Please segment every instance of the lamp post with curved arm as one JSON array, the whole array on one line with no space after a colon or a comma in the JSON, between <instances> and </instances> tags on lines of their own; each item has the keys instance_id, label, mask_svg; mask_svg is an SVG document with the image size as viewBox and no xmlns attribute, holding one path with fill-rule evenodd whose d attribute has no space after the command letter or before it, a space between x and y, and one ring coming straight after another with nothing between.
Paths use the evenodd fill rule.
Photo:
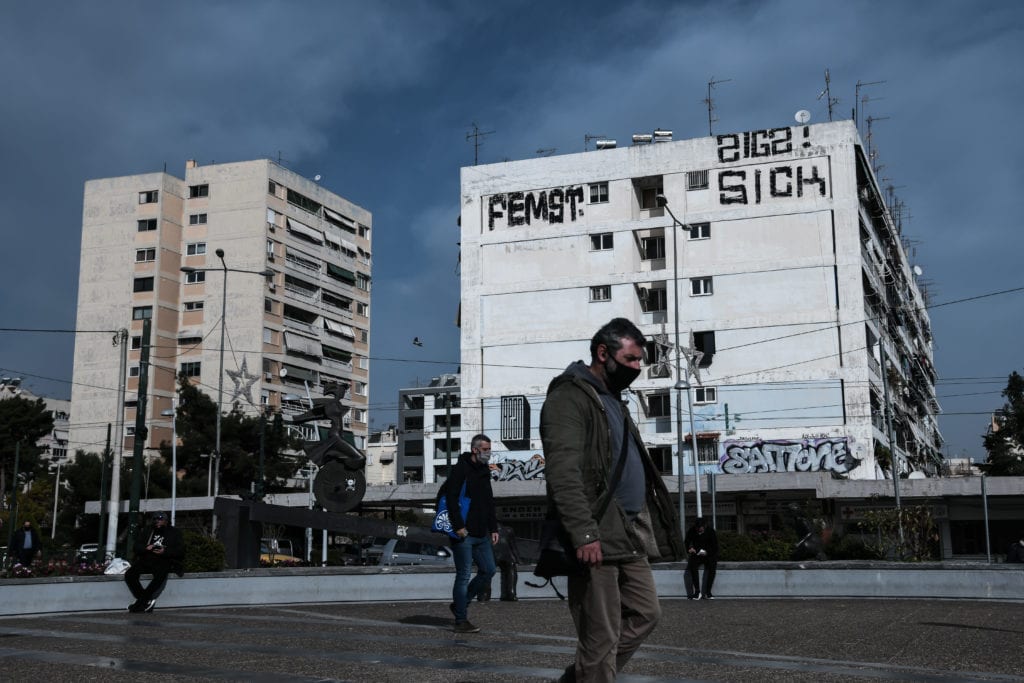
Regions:
<instances>
[{"instance_id":1,"label":"lamp post with curved arm","mask_svg":"<svg viewBox=\"0 0 1024 683\"><path fill-rule=\"evenodd\" d=\"M217 405L217 412L215 420L215 447L212 455L215 459L213 483L213 495L215 499L219 494L219 480L221 449L221 423L223 400L223 386L226 316L227 284L227 276L229 272L254 274L269 277L273 276L274 272L268 269L261 271L231 268L227 267L224 257L225 253L223 249L218 248L214 252L221 262L221 268L199 268L184 266L180 267L181 272L190 273L222 271L224 279L222 289L221 330L220 341ZM217 519L215 512L212 518L212 531L216 533Z\"/></svg>"},{"instance_id":2,"label":"lamp post with curved arm","mask_svg":"<svg viewBox=\"0 0 1024 683\"><path fill-rule=\"evenodd\" d=\"M675 360L676 381L674 387L677 391L677 461L679 484L679 513L682 532L686 534L685 521L685 508L683 498L683 471L684 465L681 409L681 393L685 389L689 414L689 422L692 440L692 457L693 461L697 517L702 517L702 508L696 432L694 427L692 397L689 381L689 358L686 376L681 373L680 360L681 352L679 318L679 275L678 271L677 228L683 229L686 225L677 219L668 203L667 197L663 194L657 194L656 199L657 204L668 212L673 222L672 230L673 242L673 276L674 290L673 294L674 310Z\"/></svg>"}]
</instances>

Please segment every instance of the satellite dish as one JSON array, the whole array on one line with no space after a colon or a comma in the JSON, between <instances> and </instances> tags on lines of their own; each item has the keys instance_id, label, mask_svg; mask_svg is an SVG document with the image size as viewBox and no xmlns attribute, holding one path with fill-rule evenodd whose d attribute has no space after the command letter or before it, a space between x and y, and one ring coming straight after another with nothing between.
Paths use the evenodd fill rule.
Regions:
<instances>
[{"instance_id":1,"label":"satellite dish","mask_svg":"<svg viewBox=\"0 0 1024 683\"><path fill-rule=\"evenodd\" d=\"M919 266L915 265L914 267L913 265L913 270L914 274L920 277L923 273L923 269Z\"/></svg>"},{"instance_id":2,"label":"satellite dish","mask_svg":"<svg viewBox=\"0 0 1024 683\"><path fill-rule=\"evenodd\" d=\"M322 176L319 174L318 174L314 176L314 181L318 182L321 180Z\"/></svg>"},{"instance_id":3,"label":"satellite dish","mask_svg":"<svg viewBox=\"0 0 1024 683\"><path fill-rule=\"evenodd\" d=\"M801 124L805 124L810 121L811 115L808 110L803 109L795 112L795 120Z\"/></svg>"},{"instance_id":4,"label":"satellite dish","mask_svg":"<svg viewBox=\"0 0 1024 683\"><path fill-rule=\"evenodd\" d=\"M288 374L287 368L283 367L279 370L279 375L281 378L285 378Z\"/></svg>"}]
</instances>

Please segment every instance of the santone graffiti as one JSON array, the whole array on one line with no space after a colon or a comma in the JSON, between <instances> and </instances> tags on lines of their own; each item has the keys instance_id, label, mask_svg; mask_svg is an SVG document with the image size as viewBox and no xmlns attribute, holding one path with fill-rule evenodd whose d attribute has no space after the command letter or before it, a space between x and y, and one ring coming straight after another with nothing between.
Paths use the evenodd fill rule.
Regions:
<instances>
[{"instance_id":1,"label":"santone graffiti","mask_svg":"<svg viewBox=\"0 0 1024 683\"><path fill-rule=\"evenodd\" d=\"M544 479L545 460L541 454L535 454L528 460L517 460L507 459L499 463L491 462L489 466L492 480L499 481Z\"/></svg>"},{"instance_id":2,"label":"santone graffiti","mask_svg":"<svg viewBox=\"0 0 1024 683\"><path fill-rule=\"evenodd\" d=\"M804 472L831 471L841 474L853 470L860 462L849 451L847 437L794 440L730 440L723 443L724 453L719 461L724 474L733 474L776 472Z\"/></svg>"},{"instance_id":3,"label":"santone graffiti","mask_svg":"<svg viewBox=\"0 0 1024 683\"><path fill-rule=\"evenodd\" d=\"M495 227L495 219L504 218L507 226L511 227L530 225L532 221L542 221L551 224L561 224L565 222L567 207L569 220L574 221L583 214L584 191L582 186L571 186L535 192L515 192L494 194L490 197L488 203L488 226L492 231Z\"/></svg>"}]
</instances>

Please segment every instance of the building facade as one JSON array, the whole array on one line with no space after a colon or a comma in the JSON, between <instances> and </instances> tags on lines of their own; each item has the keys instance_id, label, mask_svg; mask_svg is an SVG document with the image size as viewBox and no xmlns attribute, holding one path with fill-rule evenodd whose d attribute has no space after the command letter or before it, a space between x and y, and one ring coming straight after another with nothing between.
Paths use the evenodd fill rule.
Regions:
<instances>
[{"instance_id":1,"label":"building facade","mask_svg":"<svg viewBox=\"0 0 1024 683\"><path fill-rule=\"evenodd\" d=\"M200 166L188 161L183 180L165 172L88 181L85 185L77 321L78 330L127 330L127 355L123 397L118 393L122 349L111 346L110 335L80 334L76 339L72 404L80 411L71 420L71 440L83 450L101 451L107 423L123 424L123 448L133 447L144 320L152 321L147 414L149 449L171 440L171 419L160 414L170 409L178 375L185 374L216 401L222 381L224 411L235 406L253 416L263 409L297 414L332 381L352 385L344 402L351 407L345 425L363 448L367 434L372 216L369 212L270 160Z\"/></svg>"},{"instance_id":2,"label":"building facade","mask_svg":"<svg viewBox=\"0 0 1024 683\"><path fill-rule=\"evenodd\" d=\"M386 429L379 431L371 431L368 438L366 448L366 462L365 473L368 486L386 486L395 485L397 480L398 428L392 424Z\"/></svg>"},{"instance_id":3,"label":"building facade","mask_svg":"<svg viewBox=\"0 0 1024 683\"><path fill-rule=\"evenodd\" d=\"M49 461L51 465L55 464L67 458L69 454L69 438L70 400L38 396L23 386L21 378L13 377L1 377L0 382L0 400L20 398L30 401L42 400L51 416L53 421L53 426L50 432L38 440L36 444L41 450L43 459Z\"/></svg>"},{"instance_id":4,"label":"building facade","mask_svg":"<svg viewBox=\"0 0 1024 683\"><path fill-rule=\"evenodd\" d=\"M755 131L463 168L461 179L461 305L462 421L465 432L485 431L495 435L495 460L523 461L542 457L538 416L550 380L574 360L589 361L589 338L614 316L632 319L649 338L645 369L626 396L646 443L666 475L678 474L681 441L685 475L693 475L692 446L695 432L700 471L725 475L827 471L853 480L892 477L891 451L903 475L924 476L937 472L940 446L930 324L916 266L909 262L897 219L887 205L853 122L847 121Z\"/></svg>"},{"instance_id":5,"label":"building facade","mask_svg":"<svg viewBox=\"0 0 1024 683\"><path fill-rule=\"evenodd\" d=\"M399 424L396 475L398 484L443 481L447 476L448 468L457 462L465 444L468 451L468 439L477 432L472 432L463 440L460 388L460 378L458 374L444 374L431 380L428 386L399 390Z\"/></svg>"}]
</instances>

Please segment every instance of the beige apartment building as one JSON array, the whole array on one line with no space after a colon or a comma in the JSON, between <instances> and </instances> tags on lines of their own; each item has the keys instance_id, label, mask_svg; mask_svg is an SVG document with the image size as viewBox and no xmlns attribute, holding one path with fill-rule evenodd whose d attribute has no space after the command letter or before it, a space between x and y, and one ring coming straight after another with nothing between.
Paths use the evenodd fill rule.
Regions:
<instances>
[{"instance_id":1,"label":"beige apartment building","mask_svg":"<svg viewBox=\"0 0 1024 683\"><path fill-rule=\"evenodd\" d=\"M346 426L363 448L367 433L372 217L368 211L268 159L203 166L187 161L184 180L164 172L87 181L85 185L77 317L77 330L127 330L127 352L123 396L119 389L123 348L111 344L112 334L79 334L76 339L70 432L71 450L102 451L108 423L121 432L123 449L133 448L143 324L148 318L152 323L147 413L148 449L171 439L171 418L161 414L171 409L178 375L184 373L217 402L219 379L223 381L223 411L236 407L252 416L263 410L297 413L307 408L309 399L322 396L325 382L348 382Z\"/></svg>"}]
</instances>

